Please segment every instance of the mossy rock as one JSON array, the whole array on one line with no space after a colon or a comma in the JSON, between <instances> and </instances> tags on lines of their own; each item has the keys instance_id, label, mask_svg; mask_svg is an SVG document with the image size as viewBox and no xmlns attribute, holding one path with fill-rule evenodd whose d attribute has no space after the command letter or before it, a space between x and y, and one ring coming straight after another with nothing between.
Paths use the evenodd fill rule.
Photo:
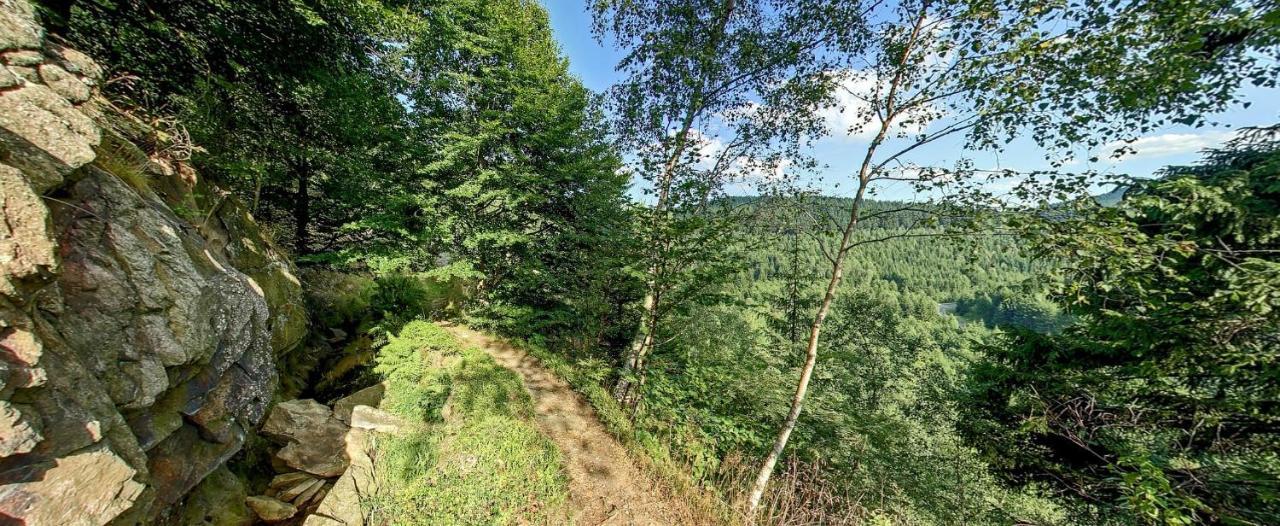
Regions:
<instances>
[{"instance_id":1,"label":"mossy rock","mask_svg":"<svg viewBox=\"0 0 1280 526\"><path fill-rule=\"evenodd\" d=\"M205 478L186 498L181 509L181 525L186 526L247 526L253 522L254 516L245 504L247 493L244 483L231 472L226 466L222 466Z\"/></svg>"}]
</instances>

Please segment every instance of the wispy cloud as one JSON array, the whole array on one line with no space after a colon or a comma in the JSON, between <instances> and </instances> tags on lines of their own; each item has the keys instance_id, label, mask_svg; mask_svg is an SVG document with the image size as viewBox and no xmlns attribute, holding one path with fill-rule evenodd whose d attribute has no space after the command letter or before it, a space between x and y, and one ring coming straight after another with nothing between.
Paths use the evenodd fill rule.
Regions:
<instances>
[{"instance_id":1,"label":"wispy cloud","mask_svg":"<svg viewBox=\"0 0 1280 526\"><path fill-rule=\"evenodd\" d=\"M727 145L724 139L718 136L708 134L696 128L691 128L687 136L689 147L695 158L693 167L699 170L719 169L727 179L749 182L760 182L784 180L788 168L795 164L790 158L755 158L737 151L726 151Z\"/></svg>"},{"instance_id":2,"label":"wispy cloud","mask_svg":"<svg viewBox=\"0 0 1280 526\"><path fill-rule=\"evenodd\" d=\"M740 181L758 183L777 182L785 179L788 174L787 170L795 163L788 158L761 160L752 160L744 158L739 158L731 165L730 170Z\"/></svg>"},{"instance_id":3,"label":"wispy cloud","mask_svg":"<svg viewBox=\"0 0 1280 526\"><path fill-rule=\"evenodd\" d=\"M1131 142L1115 141L1105 144L1100 152L1105 156L1122 161L1126 161L1144 158L1154 158L1197 153L1209 148L1220 146L1233 135L1231 131L1206 131L1197 133L1171 133L1141 137Z\"/></svg>"}]
</instances>

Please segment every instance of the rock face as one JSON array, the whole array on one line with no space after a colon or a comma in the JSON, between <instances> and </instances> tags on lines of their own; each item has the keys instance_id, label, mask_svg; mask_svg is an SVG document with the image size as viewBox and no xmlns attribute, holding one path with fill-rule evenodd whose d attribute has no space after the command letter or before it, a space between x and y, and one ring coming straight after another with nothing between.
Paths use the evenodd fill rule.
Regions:
<instances>
[{"instance_id":1,"label":"rock face","mask_svg":"<svg viewBox=\"0 0 1280 526\"><path fill-rule=\"evenodd\" d=\"M31 525L131 523L156 518L235 454L265 415L277 386L276 357L299 345L307 328L295 269L233 197L200 179L187 163L156 153L157 134L145 124L116 110L96 93L103 71L85 55L47 40L27 0L0 0L0 521L15 520Z\"/></svg>"},{"instance_id":2,"label":"rock face","mask_svg":"<svg viewBox=\"0 0 1280 526\"><path fill-rule=\"evenodd\" d=\"M204 479L186 498L180 523L186 526L248 526L253 523L255 516L246 504L247 490L242 481L224 466L216 470Z\"/></svg>"}]
</instances>

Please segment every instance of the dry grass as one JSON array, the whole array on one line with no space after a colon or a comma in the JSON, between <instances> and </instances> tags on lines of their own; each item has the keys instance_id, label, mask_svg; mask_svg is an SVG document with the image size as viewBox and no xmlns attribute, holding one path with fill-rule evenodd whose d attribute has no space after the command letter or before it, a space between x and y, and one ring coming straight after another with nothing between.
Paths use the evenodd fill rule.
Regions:
<instances>
[{"instance_id":1,"label":"dry grass","mask_svg":"<svg viewBox=\"0 0 1280 526\"><path fill-rule=\"evenodd\" d=\"M151 195L150 178L145 171L147 159L144 153L126 139L109 130L104 130L101 141L96 151L95 165L101 169L116 176L141 195Z\"/></svg>"},{"instance_id":2,"label":"dry grass","mask_svg":"<svg viewBox=\"0 0 1280 526\"><path fill-rule=\"evenodd\" d=\"M821 461L807 462L791 458L782 463L774 474L761 502L754 520L748 523L752 526L801 526L816 525L849 526L872 524L893 524L887 517L870 514L860 503L860 499L845 492L829 478ZM758 461L732 452L723 459L712 484L727 491L726 497L738 511L743 509L759 466Z\"/></svg>"}]
</instances>

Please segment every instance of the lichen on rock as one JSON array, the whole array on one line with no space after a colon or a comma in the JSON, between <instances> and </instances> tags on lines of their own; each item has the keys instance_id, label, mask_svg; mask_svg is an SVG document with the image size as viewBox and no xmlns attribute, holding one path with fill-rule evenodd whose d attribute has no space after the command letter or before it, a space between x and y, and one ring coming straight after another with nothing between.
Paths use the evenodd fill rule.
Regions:
<instances>
[{"instance_id":1,"label":"lichen on rock","mask_svg":"<svg viewBox=\"0 0 1280 526\"><path fill-rule=\"evenodd\" d=\"M104 71L86 55L46 37L28 0L3 0L0 9L0 428L0 514L28 524L95 524L140 522L165 514L211 474L230 476L222 466L239 450L264 416L277 388L276 357L300 343L307 327L296 270L234 198L203 179L186 163L146 149L155 146L149 126L114 107L97 93ZM203 207L197 218L174 211L181 202Z\"/></svg>"}]
</instances>

